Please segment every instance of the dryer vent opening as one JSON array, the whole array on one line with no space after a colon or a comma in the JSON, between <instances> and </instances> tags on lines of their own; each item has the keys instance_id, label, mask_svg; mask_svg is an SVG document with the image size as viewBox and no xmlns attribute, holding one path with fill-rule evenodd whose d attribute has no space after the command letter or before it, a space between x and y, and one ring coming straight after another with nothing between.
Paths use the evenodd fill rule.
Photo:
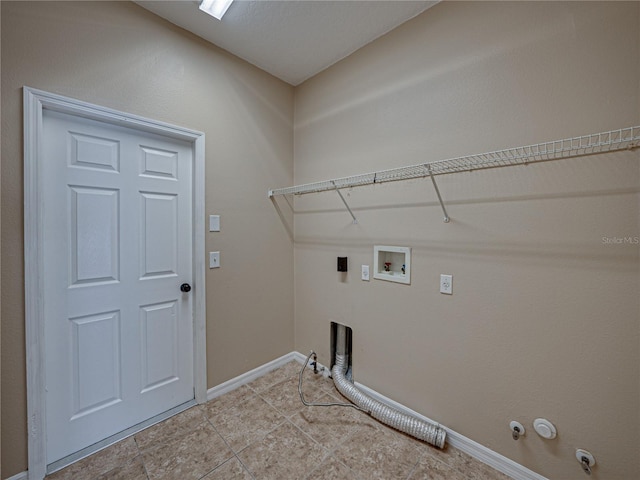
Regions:
<instances>
[{"instance_id":1,"label":"dryer vent opening","mask_svg":"<svg viewBox=\"0 0 640 480\"><path fill-rule=\"evenodd\" d=\"M336 356L338 355L343 357L346 368L344 375L350 382L353 382L352 367L352 329L349 327L335 322L331 322L330 327L330 353L331 355L330 370L333 370L333 368L336 363Z\"/></svg>"}]
</instances>

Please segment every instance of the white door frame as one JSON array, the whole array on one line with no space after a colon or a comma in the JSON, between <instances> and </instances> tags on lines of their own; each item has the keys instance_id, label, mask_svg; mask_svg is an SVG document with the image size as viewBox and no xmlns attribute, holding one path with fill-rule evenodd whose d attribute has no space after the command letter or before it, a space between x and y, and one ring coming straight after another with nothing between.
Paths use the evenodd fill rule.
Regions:
<instances>
[{"instance_id":1,"label":"white door frame","mask_svg":"<svg viewBox=\"0 0 640 480\"><path fill-rule=\"evenodd\" d=\"M42 230L43 200L41 195L43 178L39 166L42 156L43 110L56 111L141 131L158 134L192 143L194 154L193 185L193 326L195 399L198 404L206 402L206 377L205 250L204 201L205 134L200 132L137 116L24 86L23 90L24 112L24 247L25 269L25 318L27 374L28 452L28 472L30 480L43 479L46 473L45 366L45 354L43 284L43 239Z\"/></svg>"}]
</instances>

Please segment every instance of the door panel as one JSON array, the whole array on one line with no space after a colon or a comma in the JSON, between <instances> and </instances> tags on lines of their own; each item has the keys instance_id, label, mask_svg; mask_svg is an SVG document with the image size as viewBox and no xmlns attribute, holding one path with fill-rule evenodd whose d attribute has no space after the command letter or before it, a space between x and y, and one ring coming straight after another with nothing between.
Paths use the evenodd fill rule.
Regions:
<instances>
[{"instance_id":1,"label":"door panel","mask_svg":"<svg viewBox=\"0 0 640 480\"><path fill-rule=\"evenodd\" d=\"M121 375L120 312L115 311L71 319L73 379L72 383L73 393L73 410L72 421L122 401L121 390Z\"/></svg>"},{"instance_id":2,"label":"door panel","mask_svg":"<svg viewBox=\"0 0 640 480\"><path fill-rule=\"evenodd\" d=\"M178 200L177 195L142 192L140 209L141 217L141 239L139 247L140 251L141 267L140 277L146 279L161 276L177 276L177 270L178 210L177 206Z\"/></svg>"},{"instance_id":3,"label":"door panel","mask_svg":"<svg viewBox=\"0 0 640 480\"><path fill-rule=\"evenodd\" d=\"M178 164L178 157L177 152L165 151L148 147L141 147L141 174L146 176L172 179L177 180Z\"/></svg>"},{"instance_id":4,"label":"door panel","mask_svg":"<svg viewBox=\"0 0 640 480\"><path fill-rule=\"evenodd\" d=\"M178 353L179 347L176 343L177 336L177 301L141 307L141 321L142 339L141 346L143 389L143 393L159 388L171 382L178 381Z\"/></svg>"},{"instance_id":5,"label":"door panel","mask_svg":"<svg viewBox=\"0 0 640 480\"><path fill-rule=\"evenodd\" d=\"M74 132L69 132L70 154L70 166L115 171L119 171L120 152L119 149L119 141L115 139L96 137Z\"/></svg>"},{"instance_id":6,"label":"door panel","mask_svg":"<svg viewBox=\"0 0 640 480\"><path fill-rule=\"evenodd\" d=\"M43 199L44 305L47 444L47 463L51 463L194 398L193 361L193 324L191 295L179 291L180 283L192 283L192 210L193 206L192 185L193 151L189 143L61 113L44 110L43 115Z\"/></svg>"},{"instance_id":7,"label":"door panel","mask_svg":"<svg viewBox=\"0 0 640 480\"><path fill-rule=\"evenodd\" d=\"M119 194L119 190L70 186L70 245L71 269L71 285L75 286L108 281L117 281L119 277Z\"/></svg>"}]
</instances>

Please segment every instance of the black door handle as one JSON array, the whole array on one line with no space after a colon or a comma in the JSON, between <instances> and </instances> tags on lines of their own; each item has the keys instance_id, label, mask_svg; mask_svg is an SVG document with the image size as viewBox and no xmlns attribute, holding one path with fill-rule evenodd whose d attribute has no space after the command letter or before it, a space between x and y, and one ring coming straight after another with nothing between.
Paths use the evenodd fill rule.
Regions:
<instances>
[{"instance_id":1,"label":"black door handle","mask_svg":"<svg viewBox=\"0 0 640 480\"><path fill-rule=\"evenodd\" d=\"M180 289L181 291L186 293L190 291L191 290L191 286L187 283L183 283L180 287Z\"/></svg>"}]
</instances>

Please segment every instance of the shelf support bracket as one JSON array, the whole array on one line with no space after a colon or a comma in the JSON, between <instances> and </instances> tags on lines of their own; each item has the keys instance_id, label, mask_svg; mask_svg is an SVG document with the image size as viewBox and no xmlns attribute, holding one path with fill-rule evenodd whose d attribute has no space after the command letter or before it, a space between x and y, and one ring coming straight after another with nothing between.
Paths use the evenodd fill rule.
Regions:
<instances>
[{"instance_id":1,"label":"shelf support bracket","mask_svg":"<svg viewBox=\"0 0 640 480\"><path fill-rule=\"evenodd\" d=\"M430 165L426 164L425 166L428 172L432 182L444 215L444 223L450 223L450 218L447 212L444 204L438 187L435 179Z\"/></svg>"},{"instance_id":2,"label":"shelf support bracket","mask_svg":"<svg viewBox=\"0 0 640 480\"><path fill-rule=\"evenodd\" d=\"M356 218L351 209L347 203L344 197L340 191L335 183L335 181L330 182L332 183L336 191L347 209L353 220L353 224L357 224L358 222Z\"/></svg>"}]
</instances>

